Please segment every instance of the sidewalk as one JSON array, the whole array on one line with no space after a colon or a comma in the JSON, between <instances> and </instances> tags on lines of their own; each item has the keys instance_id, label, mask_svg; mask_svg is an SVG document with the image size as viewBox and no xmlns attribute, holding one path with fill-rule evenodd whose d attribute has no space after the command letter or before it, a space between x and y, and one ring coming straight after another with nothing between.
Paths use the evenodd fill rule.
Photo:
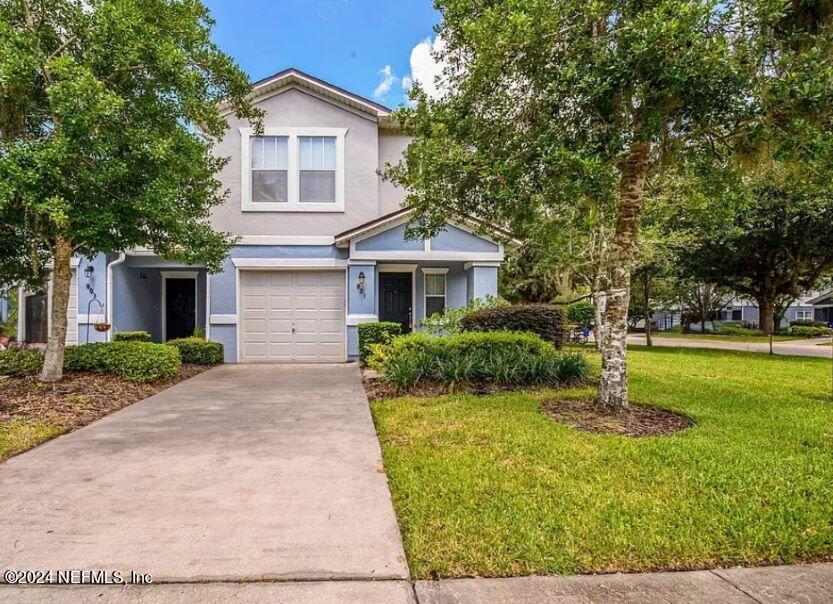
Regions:
<instances>
[{"instance_id":1,"label":"sidewalk","mask_svg":"<svg viewBox=\"0 0 833 604\"><path fill-rule=\"evenodd\" d=\"M68 601L98 603L122 602L150 604L176 602L294 602L343 603L384 602L390 604L439 604L512 603L529 604L549 602L576 603L624 602L641 604L678 602L697 603L767 603L798 602L806 604L833 602L833 563L822 564L667 573L534 577L494 579L465 579L441 581L343 581L167 584L122 587L70 586L15 587L0 585L0 602L48 603Z\"/></svg>"},{"instance_id":2,"label":"sidewalk","mask_svg":"<svg viewBox=\"0 0 833 604\"><path fill-rule=\"evenodd\" d=\"M754 342L750 343L715 340L707 340L667 337L669 336L657 336L652 339L653 345L659 347L704 348L750 352L769 353L769 342ZM777 355L786 355L828 358L833 357L833 350L830 343L830 338L782 341L773 343L773 353ZM627 338L628 345L645 345L645 336L641 334L630 334Z\"/></svg>"}]
</instances>

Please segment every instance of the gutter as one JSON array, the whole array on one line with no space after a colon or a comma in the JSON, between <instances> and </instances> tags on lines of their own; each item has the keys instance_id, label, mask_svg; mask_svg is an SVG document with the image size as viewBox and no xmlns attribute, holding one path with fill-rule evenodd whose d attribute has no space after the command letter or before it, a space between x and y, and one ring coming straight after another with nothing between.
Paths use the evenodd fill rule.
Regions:
<instances>
[{"instance_id":1,"label":"gutter","mask_svg":"<svg viewBox=\"0 0 833 604\"><path fill-rule=\"evenodd\" d=\"M107 278L106 291L107 300L106 313L106 321L112 325L108 331L106 339L108 342L112 340L113 326L112 321L114 313L112 312L113 306L113 288L112 281L113 267L124 262L126 258L125 252L120 252L119 257L107 264L106 271Z\"/></svg>"}]
</instances>

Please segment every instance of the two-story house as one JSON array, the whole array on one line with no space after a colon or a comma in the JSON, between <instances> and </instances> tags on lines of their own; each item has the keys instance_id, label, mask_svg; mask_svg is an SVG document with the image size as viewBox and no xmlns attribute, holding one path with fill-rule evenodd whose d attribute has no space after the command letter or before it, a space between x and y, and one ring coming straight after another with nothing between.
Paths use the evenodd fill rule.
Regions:
<instances>
[{"instance_id":1,"label":"two-story house","mask_svg":"<svg viewBox=\"0 0 833 604\"><path fill-rule=\"evenodd\" d=\"M397 132L388 108L291 68L253 84L253 100L265 113L263 133L255 135L248 122L230 119L230 130L216 148L217 154L231 158L219 177L229 193L225 204L214 209L213 223L218 230L236 233L240 238L217 274L208 274L204 267L180 265L140 249L76 260L70 306L70 344L107 338L120 331L148 330L157 342L193 334L195 327L203 328L208 338L224 343L226 362L338 362L358 357L357 324L373 321L396 321L408 331L427 315L497 293L498 268L504 257L505 232L486 231L473 219L451 223L431 240L407 240L403 233L410 214L403 206L404 192L379 178L379 170L399 159L409 140ZM47 318L34 312L35 305L46 309L42 294L21 292L20 337L32 340L45 334ZM113 325L104 335L89 328L99 321Z\"/></svg>"}]
</instances>

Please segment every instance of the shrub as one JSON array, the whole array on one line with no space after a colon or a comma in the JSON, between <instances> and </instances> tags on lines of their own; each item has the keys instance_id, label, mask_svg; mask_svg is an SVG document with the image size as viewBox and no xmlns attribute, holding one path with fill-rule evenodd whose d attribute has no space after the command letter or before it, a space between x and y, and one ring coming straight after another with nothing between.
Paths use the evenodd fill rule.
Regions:
<instances>
[{"instance_id":1,"label":"shrub","mask_svg":"<svg viewBox=\"0 0 833 604\"><path fill-rule=\"evenodd\" d=\"M463 307L451 307L447 306L442 313L435 313L421 320L418 325L422 330L432 335L446 335L458 333L462 330L461 323L464 318L471 312L482 309L504 306L509 306L506 302L492 295L488 295L485 299L481 298L476 298L468 302L467 306Z\"/></svg>"},{"instance_id":2,"label":"shrub","mask_svg":"<svg viewBox=\"0 0 833 604\"><path fill-rule=\"evenodd\" d=\"M194 338L205 339L205 329L201 327L197 326L194 330L193 334L192 334Z\"/></svg>"},{"instance_id":3,"label":"shrub","mask_svg":"<svg viewBox=\"0 0 833 604\"><path fill-rule=\"evenodd\" d=\"M177 348L182 362L209 365L223 362L223 344L197 337L190 337L188 338L176 339L168 341L167 345Z\"/></svg>"},{"instance_id":4,"label":"shrub","mask_svg":"<svg viewBox=\"0 0 833 604\"><path fill-rule=\"evenodd\" d=\"M567 305L567 316L570 322L583 326L592 326L595 320L593 304L585 300L581 300Z\"/></svg>"},{"instance_id":5,"label":"shrub","mask_svg":"<svg viewBox=\"0 0 833 604\"><path fill-rule=\"evenodd\" d=\"M93 343L67 347L65 351L64 369L70 371L85 371L114 374L132 381L148 382L160 379L170 379L179 374L181 364L178 352L174 347L148 342L132 342Z\"/></svg>"},{"instance_id":6,"label":"shrub","mask_svg":"<svg viewBox=\"0 0 833 604\"><path fill-rule=\"evenodd\" d=\"M464 332L484 331L482 332L500 331L531 332L560 348L564 340L565 334L565 317L563 311L552 305L533 304L525 305L508 306L476 310L466 315L461 323Z\"/></svg>"},{"instance_id":7,"label":"shrub","mask_svg":"<svg viewBox=\"0 0 833 604\"><path fill-rule=\"evenodd\" d=\"M12 350L0 351L0 376L17 377L37 374L41 370L44 360L44 356L42 352L38 350L20 349L10 349Z\"/></svg>"},{"instance_id":8,"label":"shrub","mask_svg":"<svg viewBox=\"0 0 833 604\"><path fill-rule=\"evenodd\" d=\"M789 334L801 337L821 337L833 335L833 329L826 327L802 326L793 326L789 328Z\"/></svg>"},{"instance_id":9,"label":"shrub","mask_svg":"<svg viewBox=\"0 0 833 604\"><path fill-rule=\"evenodd\" d=\"M420 333L395 338L390 344L377 351L372 363L379 366L383 376L402 388L406 388L421 380L437 380L453 384L476 380L483 380L506 385L520 385L555 382L582 378L586 375L587 363L582 354L558 354L553 345L530 333L494 332L472 332L433 338Z\"/></svg>"},{"instance_id":10,"label":"shrub","mask_svg":"<svg viewBox=\"0 0 833 604\"><path fill-rule=\"evenodd\" d=\"M125 331L123 332L119 332L114 335L114 341L119 342L130 341L151 342L151 335L146 331Z\"/></svg>"},{"instance_id":11,"label":"shrub","mask_svg":"<svg viewBox=\"0 0 833 604\"><path fill-rule=\"evenodd\" d=\"M827 323L823 321L812 320L808 320L799 320L791 321L790 324L791 327L827 327Z\"/></svg>"},{"instance_id":12,"label":"shrub","mask_svg":"<svg viewBox=\"0 0 833 604\"><path fill-rule=\"evenodd\" d=\"M402 334L401 324L392 322L374 322L358 324L359 350L360 360L362 364L368 364L372 351L373 346L377 344L387 344L395 337Z\"/></svg>"}]
</instances>

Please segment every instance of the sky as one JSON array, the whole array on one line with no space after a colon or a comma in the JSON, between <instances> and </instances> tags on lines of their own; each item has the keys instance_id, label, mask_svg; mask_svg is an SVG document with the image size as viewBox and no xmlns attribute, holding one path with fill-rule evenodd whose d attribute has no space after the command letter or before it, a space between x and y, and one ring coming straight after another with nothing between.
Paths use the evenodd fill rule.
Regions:
<instances>
[{"instance_id":1,"label":"sky","mask_svg":"<svg viewBox=\"0 0 833 604\"><path fill-rule=\"evenodd\" d=\"M430 90L437 67L430 53L438 44L433 28L440 20L430 0L204 0L216 22L213 38L223 51L232 56L254 82L291 66L394 109L407 101L407 88L414 79Z\"/></svg>"}]
</instances>

